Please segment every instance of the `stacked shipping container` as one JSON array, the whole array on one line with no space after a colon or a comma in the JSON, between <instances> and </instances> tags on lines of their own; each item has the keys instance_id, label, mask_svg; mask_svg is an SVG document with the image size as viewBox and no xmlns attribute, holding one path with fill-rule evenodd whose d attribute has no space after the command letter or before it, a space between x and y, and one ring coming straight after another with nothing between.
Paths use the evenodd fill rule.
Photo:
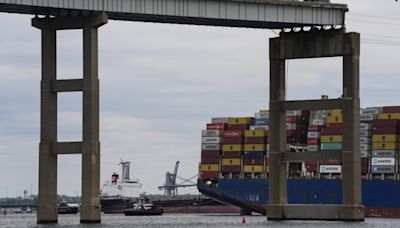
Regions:
<instances>
[{"instance_id":1,"label":"stacked shipping container","mask_svg":"<svg viewBox=\"0 0 400 228\"><path fill-rule=\"evenodd\" d=\"M396 158L398 155L399 148L399 144L400 112L400 107L383 107L383 113L378 114L378 120L373 121L373 126L372 147L373 151L371 161L371 173L376 174L393 174L397 172L396 167Z\"/></svg>"},{"instance_id":2,"label":"stacked shipping container","mask_svg":"<svg viewBox=\"0 0 400 228\"><path fill-rule=\"evenodd\" d=\"M361 164L361 173L364 175L369 173L370 171L370 165L369 167L370 161L369 163L372 153L372 121L376 119L378 114L382 112L382 108L375 107L373 108L369 108L361 109L360 114L360 142Z\"/></svg>"},{"instance_id":3,"label":"stacked shipping container","mask_svg":"<svg viewBox=\"0 0 400 228\"><path fill-rule=\"evenodd\" d=\"M342 151L343 131L343 115L341 109L333 109L328 111L328 114L325 119L325 126L321 130L321 151ZM337 173L335 174L341 173L341 162L321 162L319 165L319 172L322 174L332 174Z\"/></svg>"},{"instance_id":4,"label":"stacked shipping container","mask_svg":"<svg viewBox=\"0 0 400 228\"><path fill-rule=\"evenodd\" d=\"M287 111L286 114L286 122L287 140L288 148L290 147L289 146L294 144L303 145L307 145L307 129L309 118L309 112L307 111Z\"/></svg>"},{"instance_id":5,"label":"stacked shipping container","mask_svg":"<svg viewBox=\"0 0 400 228\"><path fill-rule=\"evenodd\" d=\"M231 118L213 118L210 124L207 124L207 130L202 130L202 148L200 170L200 179L217 179L223 177L233 178L238 177L265 177L268 172L268 136L269 114L266 110L255 113L255 118L251 117ZM360 134L361 168L364 178L368 178L374 174L398 174L398 166L400 142L400 106L398 107L383 107L362 109L360 115ZM298 111L287 112L287 135L288 145L299 144L307 144L307 152L342 151L343 119L342 110L336 109L332 110L306 112ZM312 176L323 177L328 175L313 175L316 174L328 174L341 173L341 164L337 162L318 162L313 163L305 162L300 171L308 176L311 171Z\"/></svg>"},{"instance_id":6,"label":"stacked shipping container","mask_svg":"<svg viewBox=\"0 0 400 228\"><path fill-rule=\"evenodd\" d=\"M224 130L226 129L227 125L225 122L224 118L213 118L211 123L207 125L207 130L202 130L202 149L201 156L200 173L200 177L204 179L218 179L220 171L220 158L222 147L222 139L221 137Z\"/></svg>"},{"instance_id":7,"label":"stacked shipping container","mask_svg":"<svg viewBox=\"0 0 400 228\"><path fill-rule=\"evenodd\" d=\"M246 174L260 174L265 172L263 168L264 168L265 159L266 151L268 140L268 132L265 130L246 130L245 133L243 163L243 172Z\"/></svg>"},{"instance_id":8,"label":"stacked shipping container","mask_svg":"<svg viewBox=\"0 0 400 228\"><path fill-rule=\"evenodd\" d=\"M244 147L244 131L248 130L249 126L254 123L254 119L251 117L242 117L238 118L228 118L228 130L224 131L223 136L223 144L221 162L221 174L240 174L242 171L242 155Z\"/></svg>"}]
</instances>

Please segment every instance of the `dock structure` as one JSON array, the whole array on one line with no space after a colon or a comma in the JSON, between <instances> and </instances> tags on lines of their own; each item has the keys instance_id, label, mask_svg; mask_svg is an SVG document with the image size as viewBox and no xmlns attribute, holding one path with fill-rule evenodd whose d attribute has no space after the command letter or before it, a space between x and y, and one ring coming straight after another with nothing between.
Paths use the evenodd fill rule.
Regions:
<instances>
[{"instance_id":1,"label":"dock structure","mask_svg":"<svg viewBox=\"0 0 400 228\"><path fill-rule=\"evenodd\" d=\"M108 19L117 20L197 25L274 29L312 28L309 32L301 32L281 33L280 37L270 39L271 77L271 148L270 201L267 214L269 219L330 219L363 220L361 201L359 165L359 113L359 83L358 79L359 35L355 33L346 33L342 30L325 30L325 28L343 28L345 24L345 13L349 10L345 4L335 4L325 1L267 0L86 0L0 0L0 12L36 15L31 24L42 31L41 127L41 140L39 150L39 195L37 223L57 223L58 219L56 203L57 198L57 156L65 154L82 154L82 194L81 223L100 223L100 162L99 117L98 36L97 32L99 27L107 23ZM338 158L343 162L343 184L344 198L342 206L302 205L287 205L286 173L283 163L298 155L288 153L284 150L285 138L284 115L286 110L299 109L320 109L323 108L344 108L344 151L340 154L333 153L315 154L304 153L307 159ZM285 59L323 57L343 55L344 71L343 96L342 100L289 102L285 100L285 70ZM68 29L83 29L83 79L65 80L58 80L56 72L56 31ZM83 136L81 142L69 142L57 141L57 93L83 91Z\"/></svg>"}]
</instances>

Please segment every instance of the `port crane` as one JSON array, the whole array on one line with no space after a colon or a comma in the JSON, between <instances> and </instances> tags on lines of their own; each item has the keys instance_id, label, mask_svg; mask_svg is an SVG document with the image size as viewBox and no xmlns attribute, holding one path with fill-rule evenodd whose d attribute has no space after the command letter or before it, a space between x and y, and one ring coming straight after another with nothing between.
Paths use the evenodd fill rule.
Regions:
<instances>
[{"instance_id":1,"label":"port crane","mask_svg":"<svg viewBox=\"0 0 400 228\"><path fill-rule=\"evenodd\" d=\"M167 172L166 171L165 179L165 183L161 186L158 187L159 190L164 190L164 196L169 197L176 197L178 194L178 188L185 187L191 187L196 186L196 182L191 181L198 176L197 174L187 179L180 177L177 175L179 167L180 161L176 161L175 167L173 173ZM181 180L182 182L178 184L176 182L177 179Z\"/></svg>"}]
</instances>

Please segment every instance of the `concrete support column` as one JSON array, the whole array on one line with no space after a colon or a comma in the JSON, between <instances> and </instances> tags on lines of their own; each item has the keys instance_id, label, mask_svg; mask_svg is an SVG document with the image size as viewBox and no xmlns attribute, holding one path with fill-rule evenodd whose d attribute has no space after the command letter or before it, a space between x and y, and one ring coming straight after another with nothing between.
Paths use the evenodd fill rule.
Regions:
<instances>
[{"instance_id":1,"label":"concrete support column","mask_svg":"<svg viewBox=\"0 0 400 228\"><path fill-rule=\"evenodd\" d=\"M269 209L269 215L273 215L275 217L281 217L283 212L281 205L287 204L287 173L286 164L282 160L282 153L286 151L286 113L282 108L280 102L286 100L286 91L285 68L285 59L275 58L275 56L279 56L280 50L280 44L279 39L271 39L270 42L270 117L272 121L270 123L270 136L269 175Z\"/></svg>"},{"instance_id":2,"label":"concrete support column","mask_svg":"<svg viewBox=\"0 0 400 228\"><path fill-rule=\"evenodd\" d=\"M41 132L40 130L41 139L39 147L39 181L38 202L37 223L56 223L58 219L57 206L57 155L52 153L52 144L57 141L57 93L52 93L52 81L56 79L56 31L48 26L44 26L41 31L42 35L42 69L41 92Z\"/></svg>"},{"instance_id":3,"label":"concrete support column","mask_svg":"<svg viewBox=\"0 0 400 228\"><path fill-rule=\"evenodd\" d=\"M98 67L98 28L108 22L108 16L103 14L84 16L34 18L31 22L33 26L42 30L42 76L41 99L41 136L39 166L39 197L37 223L57 223L57 155L64 154L82 154L82 186L81 209L81 223L101 223L100 194L100 153L99 130L99 90ZM56 71L56 30L83 29L83 79L57 80ZM57 92L75 92L83 91L83 135L82 142L57 142Z\"/></svg>"},{"instance_id":4,"label":"concrete support column","mask_svg":"<svg viewBox=\"0 0 400 228\"><path fill-rule=\"evenodd\" d=\"M343 99L345 102L343 112L343 135L342 170L343 177L342 181L343 187L343 204L351 206L362 204L361 187L361 173L360 136L360 115L359 80L359 72L360 38L359 34L354 33L350 33L345 36L343 62Z\"/></svg>"},{"instance_id":5,"label":"concrete support column","mask_svg":"<svg viewBox=\"0 0 400 228\"><path fill-rule=\"evenodd\" d=\"M85 27L83 30L83 110L83 137L82 160L82 178L81 219L81 223L100 223L101 210L100 207L100 153L99 130L99 90L98 67L98 29L95 27Z\"/></svg>"}]
</instances>

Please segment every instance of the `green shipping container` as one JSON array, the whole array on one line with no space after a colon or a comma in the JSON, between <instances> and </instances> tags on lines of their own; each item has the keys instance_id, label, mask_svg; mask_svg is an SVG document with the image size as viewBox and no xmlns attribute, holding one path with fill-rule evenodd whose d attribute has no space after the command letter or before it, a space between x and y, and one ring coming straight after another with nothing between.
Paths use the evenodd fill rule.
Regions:
<instances>
[{"instance_id":1,"label":"green shipping container","mask_svg":"<svg viewBox=\"0 0 400 228\"><path fill-rule=\"evenodd\" d=\"M321 143L321 150L342 150L342 143Z\"/></svg>"}]
</instances>

